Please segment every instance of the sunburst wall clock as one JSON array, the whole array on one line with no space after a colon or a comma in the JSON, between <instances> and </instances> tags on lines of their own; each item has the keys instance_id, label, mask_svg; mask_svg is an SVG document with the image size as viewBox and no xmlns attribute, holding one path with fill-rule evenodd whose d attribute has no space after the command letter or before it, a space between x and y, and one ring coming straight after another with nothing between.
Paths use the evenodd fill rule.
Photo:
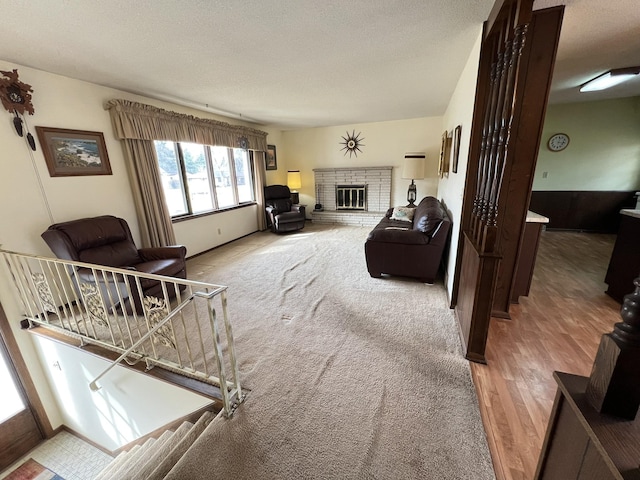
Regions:
<instances>
[{"instance_id":1,"label":"sunburst wall clock","mask_svg":"<svg viewBox=\"0 0 640 480\"><path fill-rule=\"evenodd\" d=\"M359 148L365 145L361 143L364 138L360 138L361 132L356 135L354 129L350 135L347 130L346 137L342 136L343 141L339 143L345 146L340 150L344 150L345 157L348 152L350 156L355 155L357 158L357 153L363 151Z\"/></svg>"}]
</instances>

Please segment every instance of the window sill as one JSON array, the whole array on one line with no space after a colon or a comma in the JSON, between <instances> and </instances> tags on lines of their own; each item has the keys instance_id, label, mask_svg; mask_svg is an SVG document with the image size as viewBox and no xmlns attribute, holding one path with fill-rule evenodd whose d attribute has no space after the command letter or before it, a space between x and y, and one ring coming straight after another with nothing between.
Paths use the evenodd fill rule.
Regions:
<instances>
[{"instance_id":1,"label":"window sill","mask_svg":"<svg viewBox=\"0 0 640 480\"><path fill-rule=\"evenodd\" d=\"M172 223L178 223L194 219L218 214L230 211L244 208L256 205L258 204L254 201L237 205L216 210L189 215L185 215L177 217L172 217Z\"/></svg>"}]
</instances>

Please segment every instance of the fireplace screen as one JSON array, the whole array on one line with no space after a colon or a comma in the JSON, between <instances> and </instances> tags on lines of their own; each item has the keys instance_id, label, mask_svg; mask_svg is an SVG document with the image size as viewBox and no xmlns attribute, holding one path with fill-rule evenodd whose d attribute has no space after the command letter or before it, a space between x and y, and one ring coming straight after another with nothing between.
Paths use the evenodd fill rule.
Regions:
<instances>
[{"instance_id":1,"label":"fireplace screen","mask_svg":"<svg viewBox=\"0 0 640 480\"><path fill-rule=\"evenodd\" d=\"M336 185L336 210L367 210L367 189L366 185Z\"/></svg>"}]
</instances>

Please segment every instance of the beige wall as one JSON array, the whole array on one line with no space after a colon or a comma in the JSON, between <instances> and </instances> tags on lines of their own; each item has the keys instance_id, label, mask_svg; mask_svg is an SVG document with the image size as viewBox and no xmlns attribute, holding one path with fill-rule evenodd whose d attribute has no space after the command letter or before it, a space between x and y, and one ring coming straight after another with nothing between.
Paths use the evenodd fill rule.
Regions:
<instances>
[{"instance_id":1,"label":"beige wall","mask_svg":"<svg viewBox=\"0 0 640 480\"><path fill-rule=\"evenodd\" d=\"M437 173L442 120L440 116L414 119L284 131L282 135L282 149L278 151L278 162L282 158L287 169L300 169L302 178L302 187L300 191L300 202L308 205L309 213L315 204L314 179L313 168L380 166L393 166L392 179L392 206L407 205L406 195L410 180L402 179L402 165L405 152L426 152L426 179L416 180L418 199L428 195L436 196L438 180ZM343 137L354 132L362 139L362 152L351 156L341 151ZM286 170L282 170L284 175L277 178L286 181Z\"/></svg>"},{"instance_id":2,"label":"beige wall","mask_svg":"<svg viewBox=\"0 0 640 480\"><path fill-rule=\"evenodd\" d=\"M438 189L439 198L445 203L452 216L452 224L451 242L447 261L446 278L446 285L449 297L451 298L456 257L459 240L461 215L466 175L475 94L477 73L482 36L480 31L477 40L457 85L444 117L444 128L451 134L457 125L461 125L461 141L457 173L449 172L440 182Z\"/></svg>"},{"instance_id":3,"label":"beige wall","mask_svg":"<svg viewBox=\"0 0 640 480\"><path fill-rule=\"evenodd\" d=\"M30 130L36 136L35 126L42 126L103 132L113 174L101 176L63 177L50 178L38 139L36 152L32 152L24 139L18 136L13 127L11 115L2 109L0 127L0 205L0 243L4 249L50 256L51 252L39 236L50 224L88 216L111 214L125 218L130 225L135 238L139 242L139 234L129 181L119 141L113 135L109 114L102 108L105 101L115 98L123 98L153 105L173 111L235 123L241 122L200 111L33 69L0 60L0 70L11 70L17 68L22 81L32 86L35 115L25 117ZM175 224L177 241L187 246L189 256L256 230L257 208L249 207L186 221ZM19 346L24 356L54 428L62 424L62 418L37 358L30 335L18 329L21 310L7 282L0 280L0 298Z\"/></svg>"},{"instance_id":4,"label":"beige wall","mask_svg":"<svg viewBox=\"0 0 640 480\"><path fill-rule=\"evenodd\" d=\"M640 189L640 97L567 104L548 105L533 185L533 190L588 190L623 191ZM565 150L558 152L551 152L547 147L547 140L554 134L560 132L568 134L571 141ZM547 172L547 177L543 178L543 172Z\"/></svg>"}]
</instances>

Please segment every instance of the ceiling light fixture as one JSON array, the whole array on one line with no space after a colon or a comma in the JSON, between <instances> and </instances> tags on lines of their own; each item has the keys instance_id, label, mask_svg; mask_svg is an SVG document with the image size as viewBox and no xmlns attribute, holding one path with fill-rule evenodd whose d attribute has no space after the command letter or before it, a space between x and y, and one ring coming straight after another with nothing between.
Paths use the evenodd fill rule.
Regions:
<instances>
[{"instance_id":1,"label":"ceiling light fixture","mask_svg":"<svg viewBox=\"0 0 640 480\"><path fill-rule=\"evenodd\" d=\"M581 92L597 91L609 88L619 84L632 78L640 73L640 67L629 67L627 68L612 69L601 75L590 80L581 86L580 91Z\"/></svg>"}]
</instances>

